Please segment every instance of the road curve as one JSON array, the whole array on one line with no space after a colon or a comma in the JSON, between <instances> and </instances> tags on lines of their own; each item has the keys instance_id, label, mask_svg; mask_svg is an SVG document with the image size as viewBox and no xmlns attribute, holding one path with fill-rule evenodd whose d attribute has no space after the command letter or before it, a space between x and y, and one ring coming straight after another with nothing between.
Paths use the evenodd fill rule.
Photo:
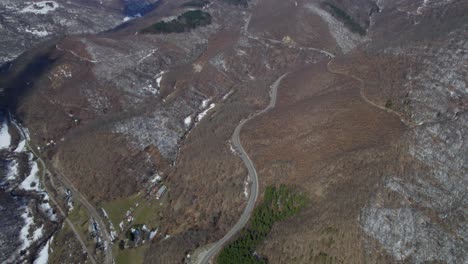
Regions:
<instances>
[{"instance_id":1,"label":"road curve","mask_svg":"<svg viewBox=\"0 0 468 264\"><path fill-rule=\"evenodd\" d=\"M238 221L225 236L213 244L204 255L200 262L202 264L206 264L221 250L225 243L241 230L247 223L254 208L258 195L258 176L254 164L243 147L240 140L240 132L245 124L256 117L267 112L275 107L276 103L278 88L282 80L288 73L286 73L281 76L272 84L270 92L270 102L267 107L246 119L242 120L238 126L235 129L232 136L232 143L237 150L238 153L248 170L248 174L251 180L250 195L246 206Z\"/></svg>"},{"instance_id":2,"label":"road curve","mask_svg":"<svg viewBox=\"0 0 468 264\"><path fill-rule=\"evenodd\" d=\"M69 219L64 211L52 195L52 192L48 191L45 182L45 174L53 175L50 171L46 166L46 164L42 158L37 154L32 146L31 146L25 131L23 129L10 115L10 120L13 125L18 129L22 135L26 143L26 145L34 156L35 156L43 169L41 178L44 183L44 187L48 193L50 198L56 205L60 212L67 222L74 233L77 239L83 248L88 254L90 262L96 264L96 261L94 257L88 249L85 243L81 238L78 231L74 225ZM98 223L101 228L106 245L106 250L105 254L106 260L104 261L108 264L112 264L113 260L110 236L107 231L106 227L100 216L91 204L87 201L85 197L81 195L76 188L72 185L70 181L64 177L56 173L56 174L60 179L67 187L67 188L71 189L75 197L79 199L77 200L86 207L89 213ZM51 176L51 183L56 190L55 185Z\"/></svg>"}]
</instances>

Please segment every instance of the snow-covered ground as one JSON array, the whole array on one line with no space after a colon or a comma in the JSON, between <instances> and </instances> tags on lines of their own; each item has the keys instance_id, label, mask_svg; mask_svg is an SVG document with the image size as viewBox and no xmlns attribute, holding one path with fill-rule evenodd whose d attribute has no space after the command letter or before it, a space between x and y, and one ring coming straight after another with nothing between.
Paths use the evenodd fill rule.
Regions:
<instances>
[{"instance_id":1,"label":"snow-covered ground","mask_svg":"<svg viewBox=\"0 0 468 264\"><path fill-rule=\"evenodd\" d=\"M138 14L134 16L127 16L123 18L123 22L127 22L136 18L140 18L141 16L141 14Z\"/></svg>"},{"instance_id":2,"label":"snow-covered ground","mask_svg":"<svg viewBox=\"0 0 468 264\"><path fill-rule=\"evenodd\" d=\"M26 142L24 139L22 140L18 143L18 145L14 151L14 152L19 153L23 152L25 150Z\"/></svg>"},{"instance_id":3,"label":"snow-covered ground","mask_svg":"<svg viewBox=\"0 0 468 264\"><path fill-rule=\"evenodd\" d=\"M53 238L54 237L51 237L44 246L39 253L37 258L34 260L34 264L47 264L48 262L49 253L50 243L52 242Z\"/></svg>"},{"instance_id":4,"label":"snow-covered ground","mask_svg":"<svg viewBox=\"0 0 468 264\"><path fill-rule=\"evenodd\" d=\"M31 165L31 170L29 176L25 178L25 180L21 183L19 187L22 189L30 191L41 191L39 187L39 181L38 174L39 170L37 162L32 162Z\"/></svg>"},{"instance_id":5,"label":"snow-covered ground","mask_svg":"<svg viewBox=\"0 0 468 264\"><path fill-rule=\"evenodd\" d=\"M148 92L154 95L157 95L159 91L158 88L153 87L153 85L151 84L146 85L148 86L143 87L143 90ZM158 86L159 88L159 83Z\"/></svg>"},{"instance_id":6,"label":"snow-covered ground","mask_svg":"<svg viewBox=\"0 0 468 264\"><path fill-rule=\"evenodd\" d=\"M44 37L50 35L51 33L46 30L30 29L26 28L25 31L27 33L35 35L40 37Z\"/></svg>"},{"instance_id":7,"label":"snow-covered ground","mask_svg":"<svg viewBox=\"0 0 468 264\"><path fill-rule=\"evenodd\" d=\"M151 241L157 234L158 232L158 229L155 230L150 232L150 236L149 237Z\"/></svg>"},{"instance_id":8,"label":"snow-covered ground","mask_svg":"<svg viewBox=\"0 0 468 264\"><path fill-rule=\"evenodd\" d=\"M191 116L187 116L184 120L184 123L186 127L190 127L190 126L192 123L192 118Z\"/></svg>"},{"instance_id":9,"label":"snow-covered ground","mask_svg":"<svg viewBox=\"0 0 468 264\"><path fill-rule=\"evenodd\" d=\"M198 114L197 118L197 122L201 121L207 114L209 111L215 107L215 105L213 102L209 107L199 114Z\"/></svg>"},{"instance_id":10,"label":"snow-covered ground","mask_svg":"<svg viewBox=\"0 0 468 264\"><path fill-rule=\"evenodd\" d=\"M153 183L159 182L163 179L162 178L159 174L156 173L154 177L151 181Z\"/></svg>"},{"instance_id":11,"label":"snow-covered ground","mask_svg":"<svg viewBox=\"0 0 468 264\"><path fill-rule=\"evenodd\" d=\"M30 208L26 208L24 213L22 215L23 220L24 218L25 224L23 227L20 232L20 238L22 242L22 245L19 251L27 249L35 242L43 236L43 227L37 228L36 227L34 231L30 232L32 228L33 230L34 220L32 214L29 209Z\"/></svg>"},{"instance_id":12,"label":"snow-covered ground","mask_svg":"<svg viewBox=\"0 0 468 264\"><path fill-rule=\"evenodd\" d=\"M19 165L17 161L15 160L13 160L9 162L7 169L6 179L9 180L15 180L18 174L18 165Z\"/></svg>"},{"instance_id":13,"label":"snow-covered ground","mask_svg":"<svg viewBox=\"0 0 468 264\"><path fill-rule=\"evenodd\" d=\"M157 75L156 80L158 87L159 89L161 86L161 82L163 77L165 73L166 72L162 71Z\"/></svg>"},{"instance_id":14,"label":"snow-covered ground","mask_svg":"<svg viewBox=\"0 0 468 264\"><path fill-rule=\"evenodd\" d=\"M53 221L57 221L57 217L53 209L50 204L50 199L49 195L45 192L41 193L44 195L43 201L46 201L40 204L41 211L48 215L49 219Z\"/></svg>"},{"instance_id":15,"label":"snow-covered ground","mask_svg":"<svg viewBox=\"0 0 468 264\"><path fill-rule=\"evenodd\" d=\"M59 6L57 2L51 1L39 1L41 2L36 2L32 3L21 10L18 12L23 13L28 13L39 14L44 15L56 10Z\"/></svg>"},{"instance_id":16,"label":"snow-covered ground","mask_svg":"<svg viewBox=\"0 0 468 264\"><path fill-rule=\"evenodd\" d=\"M68 211L69 212L71 212L74 208L73 203L71 199L69 199L67 203Z\"/></svg>"},{"instance_id":17,"label":"snow-covered ground","mask_svg":"<svg viewBox=\"0 0 468 264\"><path fill-rule=\"evenodd\" d=\"M9 147L11 143L11 137L8 131L8 125L6 121L3 121L0 125L0 149L4 149Z\"/></svg>"},{"instance_id":18,"label":"snow-covered ground","mask_svg":"<svg viewBox=\"0 0 468 264\"><path fill-rule=\"evenodd\" d=\"M203 108L203 109L207 107L209 102L212 100L210 99L207 99L203 100L201 104L201 108Z\"/></svg>"}]
</instances>

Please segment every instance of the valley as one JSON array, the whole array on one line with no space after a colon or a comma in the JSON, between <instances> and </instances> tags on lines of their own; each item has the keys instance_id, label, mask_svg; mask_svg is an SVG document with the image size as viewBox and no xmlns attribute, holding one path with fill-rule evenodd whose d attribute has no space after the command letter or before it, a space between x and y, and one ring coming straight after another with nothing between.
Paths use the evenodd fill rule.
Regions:
<instances>
[{"instance_id":1,"label":"valley","mask_svg":"<svg viewBox=\"0 0 468 264\"><path fill-rule=\"evenodd\" d=\"M10 0L0 4L0 32L4 37L0 54L0 173L0 210L18 209L18 213L5 214L0 227L1 261L32 263L46 258L49 263L229 263L230 256L246 252L245 260L254 263L465 263L467 259L466 207L467 167L467 55L467 1L313 0L282 1L278 0L142 1L34 1L30 3ZM300 206L292 210L290 197L300 197Z\"/></svg>"}]
</instances>

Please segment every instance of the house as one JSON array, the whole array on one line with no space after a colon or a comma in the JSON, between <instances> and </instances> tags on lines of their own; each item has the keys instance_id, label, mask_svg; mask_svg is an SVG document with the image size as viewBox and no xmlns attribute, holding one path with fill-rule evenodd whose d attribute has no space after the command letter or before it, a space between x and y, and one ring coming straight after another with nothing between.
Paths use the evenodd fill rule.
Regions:
<instances>
[{"instance_id":1,"label":"house","mask_svg":"<svg viewBox=\"0 0 468 264\"><path fill-rule=\"evenodd\" d=\"M165 185L162 185L159 189L157 193L156 194L156 199L160 199L165 192L166 192L167 188Z\"/></svg>"}]
</instances>

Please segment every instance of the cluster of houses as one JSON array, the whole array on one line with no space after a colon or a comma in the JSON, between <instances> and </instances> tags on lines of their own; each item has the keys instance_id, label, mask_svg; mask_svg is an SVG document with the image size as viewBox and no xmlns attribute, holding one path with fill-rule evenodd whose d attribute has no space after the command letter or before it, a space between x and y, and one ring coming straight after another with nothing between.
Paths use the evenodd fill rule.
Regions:
<instances>
[{"instance_id":1,"label":"cluster of houses","mask_svg":"<svg viewBox=\"0 0 468 264\"><path fill-rule=\"evenodd\" d=\"M93 217L91 220L89 226L89 231L88 229L91 238L95 240L96 244L96 247L99 249L104 250L104 243L102 243L102 239L100 235L100 229L98 224Z\"/></svg>"},{"instance_id":2,"label":"cluster of houses","mask_svg":"<svg viewBox=\"0 0 468 264\"><path fill-rule=\"evenodd\" d=\"M145 226L147 225L136 224L138 225L133 225L126 233L126 240L121 240L119 244L119 247L123 249L123 248L127 248L136 247L146 243L146 241L150 241L151 240L155 237L158 232L158 228L150 230Z\"/></svg>"},{"instance_id":3,"label":"cluster of houses","mask_svg":"<svg viewBox=\"0 0 468 264\"><path fill-rule=\"evenodd\" d=\"M151 180L152 184L153 182L154 184L150 186L147 190L148 193L150 197L154 197L159 200L165 193L167 190L167 186L161 183L161 178L160 176L156 174L153 180Z\"/></svg>"}]
</instances>

